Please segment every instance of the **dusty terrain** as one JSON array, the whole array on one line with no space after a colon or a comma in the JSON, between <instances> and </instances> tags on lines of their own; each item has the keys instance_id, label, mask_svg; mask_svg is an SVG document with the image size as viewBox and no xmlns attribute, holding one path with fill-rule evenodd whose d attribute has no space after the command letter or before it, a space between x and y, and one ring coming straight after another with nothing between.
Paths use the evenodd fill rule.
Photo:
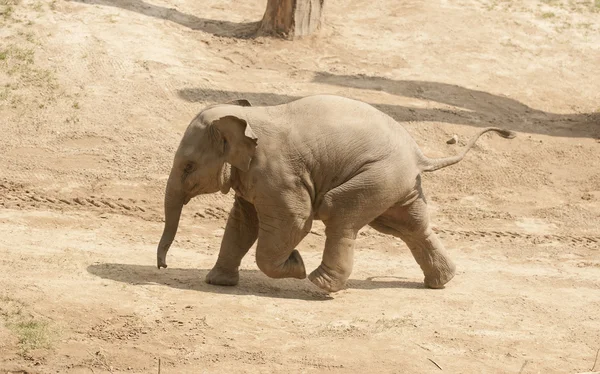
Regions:
<instances>
[{"instance_id":1,"label":"dusty terrain","mask_svg":"<svg viewBox=\"0 0 600 374\"><path fill-rule=\"evenodd\" d=\"M441 371L452 373L579 373L591 371L600 342L600 5L599 1L468 0L326 1L324 27L318 35L295 43L249 36L267 1L192 0L0 0L0 373L156 373L165 373L280 372L429 373ZM519 132L513 141L486 134L461 164L424 176L435 225L460 271L445 290L429 290L422 287L422 274L403 242L366 229L361 233L350 288L328 297L307 281L269 279L257 270L252 251L244 261L240 285L231 289L206 285L202 280L215 261L232 196L215 195L195 199L186 206L178 236L169 255L169 269L155 269L155 249L162 230L162 195L174 152L185 126L204 105L244 97L256 104L275 104L313 93L340 94L369 102L400 121L430 157L455 154L478 128L493 124ZM299 246L310 271L319 264L323 241L321 224ZM460 141L454 146L444 142L455 133Z\"/></svg>"}]
</instances>

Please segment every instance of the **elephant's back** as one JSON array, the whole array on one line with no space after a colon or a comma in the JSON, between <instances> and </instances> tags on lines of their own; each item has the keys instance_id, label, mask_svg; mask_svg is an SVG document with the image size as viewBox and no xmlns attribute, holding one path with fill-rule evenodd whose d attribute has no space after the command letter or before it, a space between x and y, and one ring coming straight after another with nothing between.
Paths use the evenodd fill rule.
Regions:
<instances>
[{"instance_id":1,"label":"elephant's back","mask_svg":"<svg viewBox=\"0 0 600 374\"><path fill-rule=\"evenodd\" d=\"M269 108L269 118L274 122L272 126L278 129L273 135L273 139L282 149L282 153L287 153L290 159L303 160L318 190L327 190L352 178L367 166L393 169L416 165L414 159L416 143L404 128L390 117L372 106L363 102L334 95L315 95L300 99L290 103Z\"/></svg>"},{"instance_id":2,"label":"elephant's back","mask_svg":"<svg viewBox=\"0 0 600 374\"><path fill-rule=\"evenodd\" d=\"M364 153L365 157L377 155L385 156L413 148L416 144L405 128L388 115L369 104L356 100L334 95L314 95L297 100L279 108L281 117L289 137L297 142L319 145L326 144L334 148L341 147L345 150L356 149Z\"/></svg>"}]
</instances>

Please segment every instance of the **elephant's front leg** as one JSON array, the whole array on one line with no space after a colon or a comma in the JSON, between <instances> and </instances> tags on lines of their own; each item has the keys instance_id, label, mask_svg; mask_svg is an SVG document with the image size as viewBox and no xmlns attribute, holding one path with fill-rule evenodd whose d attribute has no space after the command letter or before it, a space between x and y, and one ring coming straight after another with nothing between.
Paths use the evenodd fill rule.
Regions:
<instances>
[{"instance_id":1,"label":"elephant's front leg","mask_svg":"<svg viewBox=\"0 0 600 374\"><path fill-rule=\"evenodd\" d=\"M283 191L279 195L265 200L265 204L256 203L259 217L259 232L256 253L256 259L257 265L261 271L271 278L293 278L302 279L306 278L306 272L304 264L299 252L295 248L310 231L312 224L312 215L309 196L304 192L291 194Z\"/></svg>"},{"instance_id":2,"label":"elephant's front leg","mask_svg":"<svg viewBox=\"0 0 600 374\"><path fill-rule=\"evenodd\" d=\"M229 216L225 230L217 262L213 268L206 276L205 281L210 284L228 286L232 286L237 284L239 280L239 267L242 259L257 239L258 233L258 220L256 210L252 204L237 196Z\"/></svg>"}]
</instances>

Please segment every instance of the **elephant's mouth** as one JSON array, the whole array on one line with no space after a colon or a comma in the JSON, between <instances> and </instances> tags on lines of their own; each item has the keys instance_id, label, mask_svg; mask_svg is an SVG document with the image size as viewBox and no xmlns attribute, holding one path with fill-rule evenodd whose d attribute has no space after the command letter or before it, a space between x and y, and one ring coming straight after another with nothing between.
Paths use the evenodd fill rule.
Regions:
<instances>
[{"instance_id":1,"label":"elephant's mouth","mask_svg":"<svg viewBox=\"0 0 600 374\"><path fill-rule=\"evenodd\" d=\"M190 193L189 193L185 195L183 201L183 205L185 205L194 197L200 194L201 193L199 184L196 184L191 188Z\"/></svg>"}]
</instances>

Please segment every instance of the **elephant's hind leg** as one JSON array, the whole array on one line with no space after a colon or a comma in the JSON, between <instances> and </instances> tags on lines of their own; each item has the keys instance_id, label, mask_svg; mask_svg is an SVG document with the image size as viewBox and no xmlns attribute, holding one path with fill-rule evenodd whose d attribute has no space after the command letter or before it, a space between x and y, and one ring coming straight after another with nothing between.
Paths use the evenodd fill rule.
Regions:
<instances>
[{"instance_id":1,"label":"elephant's hind leg","mask_svg":"<svg viewBox=\"0 0 600 374\"><path fill-rule=\"evenodd\" d=\"M345 285L352 271L353 265L353 261L354 245L356 234L353 230L345 233L341 232L334 232L326 229L326 240L321 265L309 275L309 280L322 289L328 292L335 292L341 290Z\"/></svg>"},{"instance_id":2,"label":"elephant's hind leg","mask_svg":"<svg viewBox=\"0 0 600 374\"><path fill-rule=\"evenodd\" d=\"M352 271L355 239L359 230L381 214L398 199L385 187L392 183L380 183L382 171L372 168L359 173L356 177L325 194L323 201L318 211L319 215L326 227L326 240L321 264L309 275L309 279L316 285L327 292L335 292L345 287L347 281Z\"/></svg>"},{"instance_id":3,"label":"elephant's hind leg","mask_svg":"<svg viewBox=\"0 0 600 374\"><path fill-rule=\"evenodd\" d=\"M405 242L411 251L416 261L420 266L425 276L424 281L425 285L430 288L441 288L454 277L456 269L455 265L445 252L444 246L431 228L426 204L422 195L416 201L404 206L394 206L370 223L371 227L381 232L399 237Z\"/></svg>"}]
</instances>

